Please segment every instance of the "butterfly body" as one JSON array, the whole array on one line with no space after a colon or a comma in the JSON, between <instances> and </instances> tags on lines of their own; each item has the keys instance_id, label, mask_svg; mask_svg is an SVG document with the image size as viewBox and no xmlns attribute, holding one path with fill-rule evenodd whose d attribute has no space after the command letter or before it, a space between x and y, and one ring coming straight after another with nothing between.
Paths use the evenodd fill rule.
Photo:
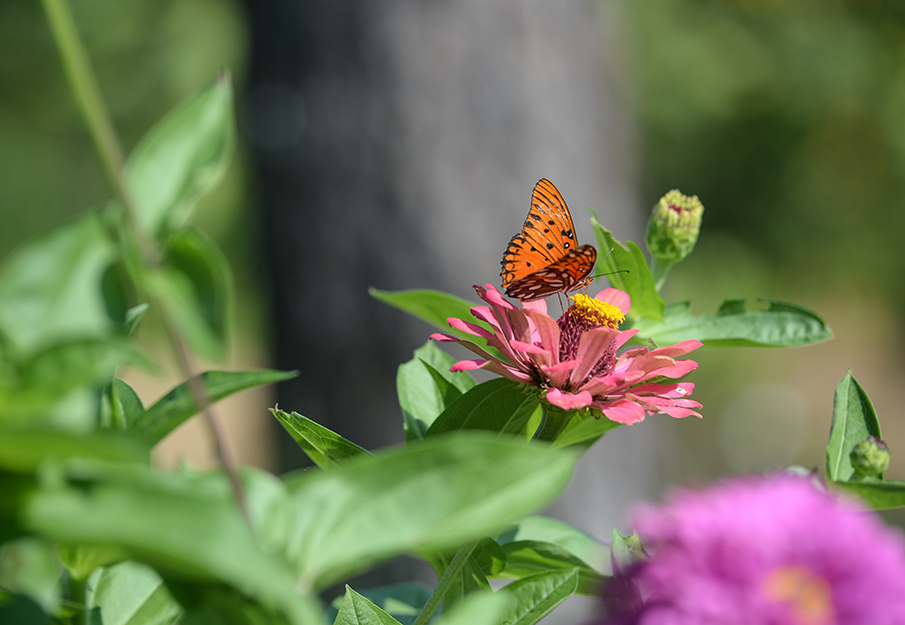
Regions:
<instances>
[{"instance_id":1,"label":"butterfly body","mask_svg":"<svg viewBox=\"0 0 905 625\"><path fill-rule=\"evenodd\" d=\"M532 204L522 230L511 239L501 261L502 284L507 296L516 298L522 301L531 301L544 298L555 293L567 293L587 285L594 279L590 275L596 260L596 249L591 245L578 246L570 213L560 193L550 181L542 178L535 186L532 197Z\"/></svg>"}]
</instances>

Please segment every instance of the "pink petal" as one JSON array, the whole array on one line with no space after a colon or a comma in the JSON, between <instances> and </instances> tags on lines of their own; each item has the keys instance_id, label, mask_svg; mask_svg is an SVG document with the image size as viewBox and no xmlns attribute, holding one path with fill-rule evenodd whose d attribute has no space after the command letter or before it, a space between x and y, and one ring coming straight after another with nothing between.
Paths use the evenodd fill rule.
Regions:
<instances>
[{"instance_id":1,"label":"pink petal","mask_svg":"<svg viewBox=\"0 0 905 625\"><path fill-rule=\"evenodd\" d=\"M547 307L545 299L541 299L528 302L522 302L522 309L527 312L527 311L536 312L545 315L547 314Z\"/></svg>"},{"instance_id":2,"label":"pink petal","mask_svg":"<svg viewBox=\"0 0 905 625\"><path fill-rule=\"evenodd\" d=\"M680 378L698 367L698 363L691 360L681 360L675 362L675 365L657 370L653 372L658 376L663 376L673 379Z\"/></svg>"},{"instance_id":3,"label":"pink petal","mask_svg":"<svg viewBox=\"0 0 905 625\"><path fill-rule=\"evenodd\" d=\"M475 284L473 287L480 298L490 304L493 308L506 309L514 309L515 307L504 298L496 289L492 284L485 284L483 288Z\"/></svg>"},{"instance_id":4,"label":"pink petal","mask_svg":"<svg viewBox=\"0 0 905 625\"><path fill-rule=\"evenodd\" d=\"M590 393L582 392L575 394L562 392L560 389L553 388L547 392L546 399L552 404L564 410L577 410L591 405L593 398Z\"/></svg>"},{"instance_id":5,"label":"pink petal","mask_svg":"<svg viewBox=\"0 0 905 625\"><path fill-rule=\"evenodd\" d=\"M549 366L544 366L540 367L542 372L548 376L551 386L558 387L563 387L569 378L569 374L575 366L579 364L576 359L571 361L565 361Z\"/></svg>"},{"instance_id":6,"label":"pink petal","mask_svg":"<svg viewBox=\"0 0 905 625\"><path fill-rule=\"evenodd\" d=\"M692 410L675 406L666 406L660 408L660 412L667 414L672 417L677 418L685 418L691 416L695 416L701 419L702 415Z\"/></svg>"},{"instance_id":7,"label":"pink petal","mask_svg":"<svg viewBox=\"0 0 905 625\"><path fill-rule=\"evenodd\" d=\"M615 422L627 425L631 425L643 421L645 417L645 412L643 408L636 403L626 399L622 399L610 404L604 405L601 409L604 415L609 419Z\"/></svg>"},{"instance_id":8,"label":"pink petal","mask_svg":"<svg viewBox=\"0 0 905 625\"><path fill-rule=\"evenodd\" d=\"M556 364L559 360L560 328L555 320L543 313L533 310L525 310L525 314L534 324L540 343L547 348L550 357L547 359L533 358L538 366Z\"/></svg>"},{"instance_id":9,"label":"pink petal","mask_svg":"<svg viewBox=\"0 0 905 625\"><path fill-rule=\"evenodd\" d=\"M703 345L701 341L690 339L676 344L657 348L651 352L657 355L663 355L675 358L676 357L686 354L699 348Z\"/></svg>"},{"instance_id":10,"label":"pink petal","mask_svg":"<svg viewBox=\"0 0 905 625\"><path fill-rule=\"evenodd\" d=\"M574 386L581 384L603 356L612 342L618 335L620 331L605 327L600 327L585 332L580 336L576 359L581 363L574 368L570 376L570 383Z\"/></svg>"},{"instance_id":11,"label":"pink petal","mask_svg":"<svg viewBox=\"0 0 905 625\"><path fill-rule=\"evenodd\" d=\"M466 333L486 339L491 337L492 333L480 326L457 318L448 318L447 321L451 327Z\"/></svg>"},{"instance_id":12,"label":"pink petal","mask_svg":"<svg viewBox=\"0 0 905 625\"><path fill-rule=\"evenodd\" d=\"M621 331L619 335L614 342L614 349L618 350L629 340L638 333L639 330L635 329L631 329L629 330Z\"/></svg>"},{"instance_id":13,"label":"pink petal","mask_svg":"<svg viewBox=\"0 0 905 625\"><path fill-rule=\"evenodd\" d=\"M673 399L680 399L691 395L694 387L694 383L685 383L663 384L655 382L651 382L631 388L633 393L639 395L652 394Z\"/></svg>"},{"instance_id":14,"label":"pink petal","mask_svg":"<svg viewBox=\"0 0 905 625\"><path fill-rule=\"evenodd\" d=\"M525 343L512 339L508 343L516 350L529 354L540 354L544 353L549 354L548 350L533 344Z\"/></svg>"},{"instance_id":15,"label":"pink petal","mask_svg":"<svg viewBox=\"0 0 905 625\"><path fill-rule=\"evenodd\" d=\"M476 359L472 360L463 360L455 363L449 368L450 372L457 372L473 370L482 368L489 361L481 359Z\"/></svg>"},{"instance_id":16,"label":"pink petal","mask_svg":"<svg viewBox=\"0 0 905 625\"><path fill-rule=\"evenodd\" d=\"M585 384L581 386L581 390L586 390L592 393L595 397L600 396L606 396L616 394L641 380L643 376L643 372L631 372L627 373L617 373L606 376L594 377Z\"/></svg>"},{"instance_id":17,"label":"pink petal","mask_svg":"<svg viewBox=\"0 0 905 625\"><path fill-rule=\"evenodd\" d=\"M596 295L596 299L612 304L621 310L624 315L628 313L631 305L631 299L628 293L614 288L608 288L601 291Z\"/></svg>"}]
</instances>

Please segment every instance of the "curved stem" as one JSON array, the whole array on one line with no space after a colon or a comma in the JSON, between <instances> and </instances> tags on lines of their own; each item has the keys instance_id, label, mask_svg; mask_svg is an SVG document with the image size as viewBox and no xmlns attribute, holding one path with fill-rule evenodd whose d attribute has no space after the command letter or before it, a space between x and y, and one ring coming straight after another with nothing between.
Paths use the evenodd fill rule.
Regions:
<instances>
[{"instance_id":1,"label":"curved stem","mask_svg":"<svg viewBox=\"0 0 905 625\"><path fill-rule=\"evenodd\" d=\"M659 292L661 290L672 263L658 259L655 256L652 260L651 269L652 276L654 280L656 290Z\"/></svg>"},{"instance_id":2,"label":"curved stem","mask_svg":"<svg viewBox=\"0 0 905 625\"><path fill-rule=\"evenodd\" d=\"M464 546L458 550L444 573L440 579L437 586L419 613L412 625L426 625L448 592L454 580L477 547L478 541L472 543Z\"/></svg>"},{"instance_id":3,"label":"curved stem","mask_svg":"<svg viewBox=\"0 0 905 625\"><path fill-rule=\"evenodd\" d=\"M553 442L560 435L574 415L574 411L567 411L547 403L543 401L542 406L542 416L541 421L532 438L533 441Z\"/></svg>"}]
</instances>

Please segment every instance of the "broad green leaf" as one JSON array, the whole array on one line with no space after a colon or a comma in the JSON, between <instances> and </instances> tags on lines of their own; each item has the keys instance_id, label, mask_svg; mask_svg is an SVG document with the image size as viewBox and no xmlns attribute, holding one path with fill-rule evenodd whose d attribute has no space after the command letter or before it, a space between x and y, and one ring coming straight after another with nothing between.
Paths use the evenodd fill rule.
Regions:
<instances>
[{"instance_id":1,"label":"broad green leaf","mask_svg":"<svg viewBox=\"0 0 905 625\"><path fill-rule=\"evenodd\" d=\"M598 418L594 416L588 411L575 416L552 444L557 448L568 448L575 451L584 452L605 434L621 425L602 416Z\"/></svg>"},{"instance_id":2,"label":"broad green leaf","mask_svg":"<svg viewBox=\"0 0 905 625\"><path fill-rule=\"evenodd\" d=\"M786 347L812 344L832 338L833 332L820 317L810 310L793 304L767 299L759 300L770 304L767 310L747 311L745 299L725 301L715 315L692 316L689 311L689 303L685 302L669 306L664 313L662 323L639 321L632 326L640 331L635 339L645 341L649 338L661 345L673 344L689 339L701 340L706 347L731 347L744 346L767 347Z\"/></svg>"},{"instance_id":3,"label":"broad green leaf","mask_svg":"<svg viewBox=\"0 0 905 625\"><path fill-rule=\"evenodd\" d=\"M187 382L175 388L153 405L143 414L134 421L133 429L142 435L154 445L198 411ZM295 377L298 372L285 372L273 370L259 370L257 371L231 372L209 371L201 375L209 399L214 402L242 390L253 387L277 382Z\"/></svg>"},{"instance_id":4,"label":"broad green leaf","mask_svg":"<svg viewBox=\"0 0 905 625\"><path fill-rule=\"evenodd\" d=\"M24 538L0 544L0 589L27 596L49 614L54 613L60 602L59 584L62 571L52 545L33 538ZM15 622L0 620L0 622Z\"/></svg>"},{"instance_id":5,"label":"broad green leaf","mask_svg":"<svg viewBox=\"0 0 905 625\"><path fill-rule=\"evenodd\" d=\"M503 378L497 378L478 385L454 401L436 419L426 433L426 438L449 432L464 430L485 430L499 433L516 434L523 432L531 415L539 403L536 395L523 392L519 383Z\"/></svg>"},{"instance_id":6,"label":"broad green leaf","mask_svg":"<svg viewBox=\"0 0 905 625\"><path fill-rule=\"evenodd\" d=\"M147 463L149 459L149 451L144 443L119 433L103 431L81 434L41 429L23 430L0 427L0 469L15 472L33 472L46 460L62 460L70 458L91 458L128 463Z\"/></svg>"},{"instance_id":7,"label":"broad green leaf","mask_svg":"<svg viewBox=\"0 0 905 625\"><path fill-rule=\"evenodd\" d=\"M473 316L470 310L476 304L453 295L433 290L410 290L391 292L371 288L369 292L371 296L398 309L408 313L449 334L470 340L476 340L483 345L482 339L449 327L447 319L452 317L480 324Z\"/></svg>"},{"instance_id":8,"label":"broad green leaf","mask_svg":"<svg viewBox=\"0 0 905 625\"><path fill-rule=\"evenodd\" d=\"M481 592L477 592L470 595L461 602L456 604L454 608L444 611L440 618L436 620L436 625L499 625L506 611L512 603L512 597L504 593L494 593L488 590Z\"/></svg>"},{"instance_id":9,"label":"broad green leaf","mask_svg":"<svg viewBox=\"0 0 905 625\"><path fill-rule=\"evenodd\" d=\"M346 584L346 594L333 625L400 625L398 621L387 612L376 605L367 598L356 592Z\"/></svg>"},{"instance_id":10,"label":"broad green leaf","mask_svg":"<svg viewBox=\"0 0 905 625\"><path fill-rule=\"evenodd\" d=\"M186 612L173 625L298 625L298 619L285 616L272 606L252 599L238 590L221 584L211 584L185 583L172 579L167 579L167 587ZM321 625L325 623L322 616L313 608L306 622Z\"/></svg>"},{"instance_id":11,"label":"broad green leaf","mask_svg":"<svg viewBox=\"0 0 905 625\"><path fill-rule=\"evenodd\" d=\"M884 510L905 507L905 481L893 480L883 480L876 478L867 478L862 481L836 482L832 481L828 482L830 486L837 487L860 497L868 505L875 510Z\"/></svg>"},{"instance_id":12,"label":"broad green leaf","mask_svg":"<svg viewBox=\"0 0 905 625\"><path fill-rule=\"evenodd\" d=\"M515 599L501 621L502 625L533 625L546 616L564 600L576 592L579 582L579 574L577 568L563 571L551 571L536 574L514 581L499 592L511 595Z\"/></svg>"},{"instance_id":13,"label":"broad green leaf","mask_svg":"<svg viewBox=\"0 0 905 625\"><path fill-rule=\"evenodd\" d=\"M482 565L476 561L473 553L470 558L466 561L459 573L452 579L447 592L443 599L443 610L451 609L473 593L492 589L490 584L482 569ZM431 564L438 578L442 577L455 555L455 550L451 550L441 553L422 553L423 557Z\"/></svg>"},{"instance_id":14,"label":"broad green leaf","mask_svg":"<svg viewBox=\"0 0 905 625\"><path fill-rule=\"evenodd\" d=\"M210 238L196 230L187 229L178 231L171 236L165 249L163 263L160 268L143 274L142 284L164 308L169 318L180 330L193 349L203 357L213 360L222 360L226 351L228 310L232 289L232 281L227 261L217 246Z\"/></svg>"},{"instance_id":15,"label":"broad green leaf","mask_svg":"<svg viewBox=\"0 0 905 625\"><path fill-rule=\"evenodd\" d=\"M140 398L131 386L119 378L114 378L108 390L108 396L110 403L112 426L118 429L131 429L138 417L144 413L145 409Z\"/></svg>"},{"instance_id":16,"label":"broad green leaf","mask_svg":"<svg viewBox=\"0 0 905 625\"><path fill-rule=\"evenodd\" d=\"M167 115L146 134L128 159L126 175L129 189L136 207L141 226L153 235L163 235L169 230L179 227L187 218L198 199L213 188L225 171L235 141L232 88L228 76L224 76Z\"/></svg>"},{"instance_id":17,"label":"broad green leaf","mask_svg":"<svg viewBox=\"0 0 905 625\"><path fill-rule=\"evenodd\" d=\"M610 551L608 547L585 532L562 521L548 517L540 516L530 516L521 520L515 525L507 529L497 537L497 542L501 545L518 541L541 541L559 546L600 572L607 572L609 568L609 559Z\"/></svg>"},{"instance_id":18,"label":"broad green leaf","mask_svg":"<svg viewBox=\"0 0 905 625\"><path fill-rule=\"evenodd\" d=\"M612 541L611 550L614 572L622 572L635 563L648 557L645 551L641 540L637 532L627 537L621 535L615 528L612 534Z\"/></svg>"},{"instance_id":19,"label":"broad green leaf","mask_svg":"<svg viewBox=\"0 0 905 625\"><path fill-rule=\"evenodd\" d=\"M182 582L226 584L270 609L277 610L296 625L318 622L320 618L312 602L296 592L292 574L283 560L271 551L262 549L236 505L226 479L221 473L164 473L137 465L107 464L94 461L68 462L58 467L54 479L25 498L21 507L20 522L28 530L48 540L70 544L97 544L120 548L133 559L153 566L165 578L171 576ZM252 480L244 482L247 489L257 483Z\"/></svg>"},{"instance_id":20,"label":"broad green leaf","mask_svg":"<svg viewBox=\"0 0 905 625\"><path fill-rule=\"evenodd\" d=\"M347 459L361 454L372 455L367 450L309 419L295 412L289 414L279 409L270 409L271 412L295 440L307 455L322 469L328 469Z\"/></svg>"},{"instance_id":21,"label":"broad green leaf","mask_svg":"<svg viewBox=\"0 0 905 625\"><path fill-rule=\"evenodd\" d=\"M829 440L826 450L826 465L825 469L826 479L844 483L856 475L851 463L850 454L856 445L870 436L882 438L877 414L867 393L855 379L850 370L838 384L835 392L833 413Z\"/></svg>"},{"instance_id":22,"label":"broad green leaf","mask_svg":"<svg viewBox=\"0 0 905 625\"><path fill-rule=\"evenodd\" d=\"M88 625L170 625L176 622L183 613L183 609L174 599L158 574L152 568L130 561L126 561L111 567L104 567L88 586L87 606L89 611Z\"/></svg>"},{"instance_id":23,"label":"broad green leaf","mask_svg":"<svg viewBox=\"0 0 905 625\"><path fill-rule=\"evenodd\" d=\"M657 291L654 280L647 262L639 246L632 241L622 242L616 240L610 232L599 223L596 212L587 208L592 215L591 220L598 242L600 259L597 277L605 273L611 273L606 276L612 286L629 294L631 298L631 306L628 316L632 319L647 319L659 321L663 316L665 303ZM624 273L626 269L631 273Z\"/></svg>"},{"instance_id":24,"label":"broad green leaf","mask_svg":"<svg viewBox=\"0 0 905 625\"><path fill-rule=\"evenodd\" d=\"M541 572L553 570L569 570L576 569L579 574L579 592L592 596L598 594L604 578L602 574L595 570L588 564L564 548L549 542L529 540L522 540L501 545L507 556L506 568L501 572L501 577L522 578Z\"/></svg>"},{"instance_id":25,"label":"broad green leaf","mask_svg":"<svg viewBox=\"0 0 905 625\"><path fill-rule=\"evenodd\" d=\"M60 562L65 566L69 574L70 578L83 581L88 579L90 575L100 567L115 564L126 559L124 552L116 547L88 545L58 545L58 553Z\"/></svg>"},{"instance_id":26,"label":"broad green leaf","mask_svg":"<svg viewBox=\"0 0 905 625\"><path fill-rule=\"evenodd\" d=\"M0 270L0 333L7 338L9 351L17 360L61 342L104 339L113 336L121 330L125 320L108 309L104 288L104 276L115 257L115 248L99 214L90 213L26 243L7 259Z\"/></svg>"},{"instance_id":27,"label":"broad green leaf","mask_svg":"<svg viewBox=\"0 0 905 625\"><path fill-rule=\"evenodd\" d=\"M457 361L437 347L433 341L429 341L414 352L414 358L400 366L397 373L397 393L403 414L407 441L423 439L427 430L437 417L450 403L475 386L475 380L466 372L453 373L448 370Z\"/></svg>"},{"instance_id":28,"label":"broad green leaf","mask_svg":"<svg viewBox=\"0 0 905 625\"><path fill-rule=\"evenodd\" d=\"M11 594L0 588L0 623L9 623L17 625L56 625L57 621L51 619L37 603L26 595L18 594Z\"/></svg>"},{"instance_id":29,"label":"broad green leaf","mask_svg":"<svg viewBox=\"0 0 905 625\"><path fill-rule=\"evenodd\" d=\"M369 457L355 458L328 472L306 473L286 480L297 515L289 557L300 577L300 587L322 587L383 559L414 550L439 551L456 548L478 537L495 534L501 527L547 504L564 488L576 463L575 455L514 439L464 432L454 437L440 437L401 449L396 449Z\"/></svg>"},{"instance_id":30,"label":"broad green leaf","mask_svg":"<svg viewBox=\"0 0 905 625\"><path fill-rule=\"evenodd\" d=\"M385 611L397 620L403 625L411 625L424 605L431 595L431 590L422 584L414 582L408 582L367 590L363 590L360 594ZM341 606L346 600L346 596L341 596L333 601L327 613L327 621L332 623L335 619Z\"/></svg>"},{"instance_id":31,"label":"broad green leaf","mask_svg":"<svg viewBox=\"0 0 905 625\"><path fill-rule=\"evenodd\" d=\"M494 540L489 537L485 537L480 540L471 557L480 567L484 575L488 577L496 576L505 568L507 560L507 555L503 548Z\"/></svg>"}]
</instances>

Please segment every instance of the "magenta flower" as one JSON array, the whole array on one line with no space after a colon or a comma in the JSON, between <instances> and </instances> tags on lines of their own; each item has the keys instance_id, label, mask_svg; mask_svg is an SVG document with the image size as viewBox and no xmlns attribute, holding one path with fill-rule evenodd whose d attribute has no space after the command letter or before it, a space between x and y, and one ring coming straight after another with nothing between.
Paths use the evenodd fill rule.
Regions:
<instances>
[{"instance_id":1,"label":"magenta flower","mask_svg":"<svg viewBox=\"0 0 905 625\"><path fill-rule=\"evenodd\" d=\"M505 360L499 359L472 342L443 334L431 335L434 340L458 342L482 358L457 362L451 371L486 369L512 380L541 387L548 403L567 411L591 407L600 411L608 418L623 425L641 422L647 414L665 413L677 418L702 415L692 410L702 405L688 398L695 386L691 383L666 384L650 381L656 378L680 378L698 366L695 361L674 359L702 346L700 341L692 340L651 350L646 347L630 350L618 355L618 351L637 331L619 331L618 327L630 308L630 295L616 289L604 289L594 298L579 293L572 297L574 303L557 321L547 315L545 301L524 302L519 309L505 299L491 284L484 287L474 286L478 296L490 305L473 307L471 311L476 318L490 325L493 330L455 318L447 319L451 327L484 339L504 356Z\"/></svg>"},{"instance_id":2,"label":"magenta flower","mask_svg":"<svg viewBox=\"0 0 905 625\"><path fill-rule=\"evenodd\" d=\"M810 480L785 474L729 479L703 492L679 491L662 507L649 506L638 509L633 516L634 525L653 556L631 566L610 584L607 600L611 613L600 625L893 625L905 623L905 542L899 532L887 528L876 515L817 489Z\"/></svg>"}]
</instances>

